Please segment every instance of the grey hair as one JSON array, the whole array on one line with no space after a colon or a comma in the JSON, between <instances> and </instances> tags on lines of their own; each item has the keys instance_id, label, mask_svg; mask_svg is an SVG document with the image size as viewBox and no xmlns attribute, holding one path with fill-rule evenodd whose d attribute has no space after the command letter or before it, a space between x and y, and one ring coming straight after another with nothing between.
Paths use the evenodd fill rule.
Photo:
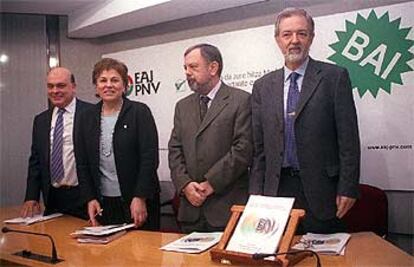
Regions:
<instances>
[{"instance_id":1,"label":"grey hair","mask_svg":"<svg viewBox=\"0 0 414 267\"><path fill-rule=\"evenodd\" d=\"M303 9L291 7L287 8L286 8L280 12L277 16L275 24L275 36L279 36L279 29L281 21L286 18L294 16L303 16L307 21L310 33L313 37L314 33L314 21L312 17Z\"/></svg>"},{"instance_id":2,"label":"grey hair","mask_svg":"<svg viewBox=\"0 0 414 267\"><path fill-rule=\"evenodd\" d=\"M223 66L223 62L221 54L218 48L210 44L202 43L201 44L197 44L190 47L185 51L184 56L185 56L195 49L200 49L201 56L209 63L215 61L219 64L218 71L218 75L220 76L222 72Z\"/></svg>"}]
</instances>

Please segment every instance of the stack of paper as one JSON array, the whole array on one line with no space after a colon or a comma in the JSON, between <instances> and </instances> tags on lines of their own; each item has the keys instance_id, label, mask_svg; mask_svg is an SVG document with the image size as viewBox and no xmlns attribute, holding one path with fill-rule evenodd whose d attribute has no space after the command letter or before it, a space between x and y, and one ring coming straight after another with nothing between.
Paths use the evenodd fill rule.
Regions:
<instances>
[{"instance_id":1,"label":"stack of paper","mask_svg":"<svg viewBox=\"0 0 414 267\"><path fill-rule=\"evenodd\" d=\"M344 255L345 246L349 239L350 239L351 235L347 233L323 234L318 234L308 233L302 237L299 242L292 247L294 249L303 250L307 249L321 254L334 255Z\"/></svg>"},{"instance_id":2,"label":"stack of paper","mask_svg":"<svg viewBox=\"0 0 414 267\"><path fill-rule=\"evenodd\" d=\"M72 233L71 236L77 239L78 242L83 243L87 243L106 244L122 236L126 233L126 230L131 228L136 225L132 224L109 225L103 226L85 227Z\"/></svg>"},{"instance_id":3,"label":"stack of paper","mask_svg":"<svg viewBox=\"0 0 414 267\"><path fill-rule=\"evenodd\" d=\"M64 215L61 213L55 213L46 216L40 215L42 214L35 215L32 217L19 217L3 221L6 223L13 224L20 224L29 225L35 223L44 221L52 219Z\"/></svg>"},{"instance_id":4,"label":"stack of paper","mask_svg":"<svg viewBox=\"0 0 414 267\"><path fill-rule=\"evenodd\" d=\"M258 253L264 253L268 254L275 253L278 247L281 238L290 215L291 210L294 202L294 198L270 197L254 195L251 195L240 219L226 249L232 251L251 254Z\"/></svg>"},{"instance_id":5,"label":"stack of paper","mask_svg":"<svg viewBox=\"0 0 414 267\"><path fill-rule=\"evenodd\" d=\"M166 245L160 248L163 250L179 252L186 253L200 253L208 249L218 243L221 237L222 232L214 232L206 233L194 232L181 238Z\"/></svg>"}]
</instances>

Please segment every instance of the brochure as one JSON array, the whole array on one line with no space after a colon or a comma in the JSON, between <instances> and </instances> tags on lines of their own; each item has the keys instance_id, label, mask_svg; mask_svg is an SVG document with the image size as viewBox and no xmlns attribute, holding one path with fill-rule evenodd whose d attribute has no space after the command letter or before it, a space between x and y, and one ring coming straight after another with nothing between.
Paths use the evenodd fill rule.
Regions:
<instances>
[{"instance_id":1,"label":"brochure","mask_svg":"<svg viewBox=\"0 0 414 267\"><path fill-rule=\"evenodd\" d=\"M90 235L80 235L76 237L77 241L80 243L84 243L103 244L107 244L112 241L119 238L127 233L126 229L122 231L118 232L112 234L100 236Z\"/></svg>"},{"instance_id":2,"label":"brochure","mask_svg":"<svg viewBox=\"0 0 414 267\"><path fill-rule=\"evenodd\" d=\"M301 250L307 249L321 254L332 255L344 255L344 250L349 239L350 239L351 235L347 233L323 234L308 233L302 237L292 248L294 249Z\"/></svg>"},{"instance_id":3,"label":"brochure","mask_svg":"<svg viewBox=\"0 0 414 267\"><path fill-rule=\"evenodd\" d=\"M19 217L3 221L5 222L3 223L14 224L20 224L29 225L35 223L44 221L49 220L54 218L59 217L63 215L62 213L55 213L46 216L40 215L42 214L35 215L32 217Z\"/></svg>"},{"instance_id":4,"label":"brochure","mask_svg":"<svg viewBox=\"0 0 414 267\"><path fill-rule=\"evenodd\" d=\"M243 213L229 242L226 249L232 251L251 254L258 253L265 253L267 254L276 253L280 240L283 234L290 215L291 210L294 202L294 198L272 197L265 196L251 195L248 201Z\"/></svg>"},{"instance_id":5,"label":"brochure","mask_svg":"<svg viewBox=\"0 0 414 267\"><path fill-rule=\"evenodd\" d=\"M222 232L212 232L208 233L194 232L170 243L160 248L161 250L188 253L194 254L195 253L200 253L208 249L218 243L222 235Z\"/></svg>"},{"instance_id":6,"label":"brochure","mask_svg":"<svg viewBox=\"0 0 414 267\"><path fill-rule=\"evenodd\" d=\"M122 231L128 229L132 228L135 226L132 222L131 224L123 224L111 225L101 226L83 227L82 229L78 230L77 230L73 233L70 234L73 236L87 235L96 236L104 236Z\"/></svg>"}]
</instances>

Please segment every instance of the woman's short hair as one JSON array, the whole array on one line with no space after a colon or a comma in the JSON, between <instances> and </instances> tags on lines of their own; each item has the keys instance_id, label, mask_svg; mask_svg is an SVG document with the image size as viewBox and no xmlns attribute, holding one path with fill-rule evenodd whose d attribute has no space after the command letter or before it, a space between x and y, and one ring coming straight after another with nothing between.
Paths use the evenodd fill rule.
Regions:
<instances>
[{"instance_id":1,"label":"woman's short hair","mask_svg":"<svg viewBox=\"0 0 414 267\"><path fill-rule=\"evenodd\" d=\"M94 65L94 67L92 75L92 81L95 86L96 86L98 77L102 74L103 71L112 70L112 69L118 72L119 73L124 84L124 87L127 88L128 84L128 70L127 66L123 63L117 60L110 58L103 58Z\"/></svg>"}]
</instances>

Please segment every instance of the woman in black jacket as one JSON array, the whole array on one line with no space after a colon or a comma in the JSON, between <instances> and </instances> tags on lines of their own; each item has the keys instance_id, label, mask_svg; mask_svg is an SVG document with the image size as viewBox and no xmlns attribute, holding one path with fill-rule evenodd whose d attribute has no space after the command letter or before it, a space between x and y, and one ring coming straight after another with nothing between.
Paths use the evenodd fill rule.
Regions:
<instances>
[{"instance_id":1,"label":"woman in black jacket","mask_svg":"<svg viewBox=\"0 0 414 267\"><path fill-rule=\"evenodd\" d=\"M104 58L95 64L92 76L93 83L96 87L96 93L102 100L90 111L82 114L80 132L78 141L80 150L78 162L79 177L81 192L88 202L88 214L92 225L105 224L133 223L143 229L158 230L160 217L159 194L159 183L156 171L158 167L158 136L155 122L150 110L145 104L128 100L125 96L125 91L128 85L128 70L125 64L110 58Z\"/></svg>"}]
</instances>

